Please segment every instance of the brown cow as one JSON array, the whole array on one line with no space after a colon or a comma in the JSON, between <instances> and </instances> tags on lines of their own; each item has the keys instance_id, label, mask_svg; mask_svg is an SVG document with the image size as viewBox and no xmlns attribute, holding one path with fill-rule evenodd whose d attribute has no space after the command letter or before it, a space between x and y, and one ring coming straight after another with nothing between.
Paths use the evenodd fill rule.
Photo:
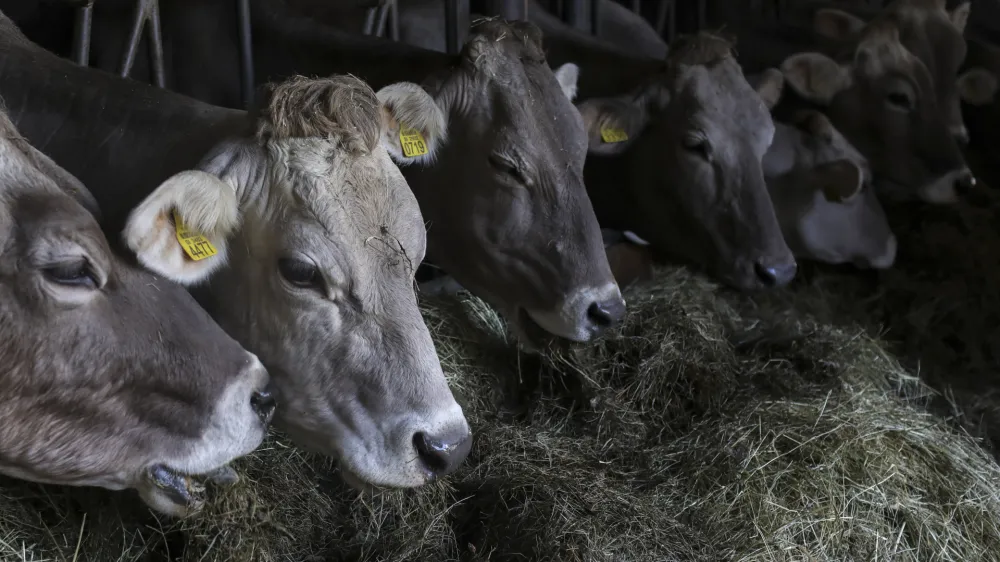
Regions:
<instances>
[{"instance_id":1,"label":"brown cow","mask_svg":"<svg viewBox=\"0 0 1000 562\"><path fill-rule=\"evenodd\" d=\"M260 445L275 407L261 363L226 334L183 288L130 265L112 253L92 213L97 204L80 182L24 140L4 113L0 111L0 473L36 482L121 489L135 488L150 507L171 515L183 515L202 506L198 479L230 479L234 474L225 465Z\"/></svg>"}]
</instances>

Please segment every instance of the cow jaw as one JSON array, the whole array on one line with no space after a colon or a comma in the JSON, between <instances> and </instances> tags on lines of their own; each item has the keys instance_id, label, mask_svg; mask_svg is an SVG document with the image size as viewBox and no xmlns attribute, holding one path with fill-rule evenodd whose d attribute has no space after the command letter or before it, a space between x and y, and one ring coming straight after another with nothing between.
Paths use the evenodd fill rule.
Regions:
<instances>
[{"instance_id":1,"label":"cow jaw","mask_svg":"<svg viewBox=\"0 0 1000 562\"><path fill-rule=\"evenodd\" d=\"M182 517L197 513L204 507L205 501L204 495L206 481L221 486L229 486L238 482L238 475L230 466L224 466L200 475L189 475L161 464L157 464L147 468L142 475L138 490L141 497L151 508L174 517Z\"/></svg>"}]
</instances>

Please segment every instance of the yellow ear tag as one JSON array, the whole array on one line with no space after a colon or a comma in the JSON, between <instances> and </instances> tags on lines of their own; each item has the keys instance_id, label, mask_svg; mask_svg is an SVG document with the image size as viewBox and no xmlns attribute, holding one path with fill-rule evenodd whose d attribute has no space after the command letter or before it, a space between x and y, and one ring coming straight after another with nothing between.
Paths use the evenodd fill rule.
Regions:
<instances>
[{"instance_id":1,"label":"yellow ear tag","mask_svg":"<svg viewBox=\"0 0 1000 562\"><path fill-rule=\"evenodd\" d=\"M425 141L420 131L406 127L401 127L399 133L400 142L404 155L409 158L428 154L428 149Z\"/></svg>"},{"instance_id":2,"label":"yellow ear tag","mask_svg":"<svg viewBox=\"0 0 1000 562\"><path fill-rule=\"evenodd\" d=\"M602 141L606 143L614 143L623 142L628 140L628 135L623 129L610 127L602 127L600 132L601 134Z\"/></svg>"},{"instance_id":3,"label":"yellow ear tag","mask_svg":"<svg viewBox=\"0 0 1000 562\"><path fill-rule=\"evenodd\" d=\"M183 222L178 212L174 208L173 215L176 232L176 238L183 248L185 252L192 260L197 261L216 255L218 251L204 235L189 230Z\"/></svg>"}]
</instances>

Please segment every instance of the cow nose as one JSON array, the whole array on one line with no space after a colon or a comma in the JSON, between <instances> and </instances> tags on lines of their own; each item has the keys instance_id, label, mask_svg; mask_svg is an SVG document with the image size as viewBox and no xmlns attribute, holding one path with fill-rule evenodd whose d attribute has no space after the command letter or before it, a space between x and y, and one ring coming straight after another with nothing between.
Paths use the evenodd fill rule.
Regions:
<instances>
[{"instance_id":1,"label":"cow nose","mask_svg":"<svg viewBox=\"0 0 1000 562\"><path fill-rule=\"evenodd\" d=\"M600 328L608 328L620 322L624 316L626 311L626 302L620 297L616 297L602 301L591 303L587 310L587 316L594 325Z\"/></svg>"},{"instance_id":2,"label":"cow nose","mask_svg":"<svg viewBox=\"0 0 1000 562\"><path fill-rule=\"evenodd\" d=\"M413 442L419 458L432 475L439 478L451 474L459 467L469 454L472 442L471 433L466 430L452 436L433 436L423 432L418 432L414 435Z\"/></svg>"},{"instance_id":3,"label":"cow nose","mask_svg":"<svg viewBox=\"0 0 1000 562\"><path fill-rule=\"evenodd\" d=\"M952 131L954 137L956 141L960 146L964 146L968 145L969 141L969 137L967 129L963 126Z\"/></svg>"},{"instance_id":4,"label":"cow nose","mask_svg":"<svg viewBox=\"0 0 1000 562\"><path fill-rule=\"evenodd\" d=\"M270 383L263 388L255 391L254 391L250 398L251 407L265 425L270 423L273 417L277 403Z\"/></svg>"},{"instance_id":5,"label":"cow nose","mask_svg":"<svg viewBox=\"0 0 1000 562\"><path fill-rule=\"evenodd\" d=\"M781 263L768 263L761 261L757 261L754 266L755 273L761 282L768 287L778 287L786 285L795 277L797 270L797 263L793 261Z\"/></svg>"},{"instance_id":6,"label":"cow nose","mask_svg":"<svg viewBox=\"0 0 1000 562\"><path fill-rule=\"evenodd\" d=\"M956 176L954 185L955 191L960 197L966 195L970 192L977 186L977 180L970 170L966 170Z\"/></svg>"}]
</instances>

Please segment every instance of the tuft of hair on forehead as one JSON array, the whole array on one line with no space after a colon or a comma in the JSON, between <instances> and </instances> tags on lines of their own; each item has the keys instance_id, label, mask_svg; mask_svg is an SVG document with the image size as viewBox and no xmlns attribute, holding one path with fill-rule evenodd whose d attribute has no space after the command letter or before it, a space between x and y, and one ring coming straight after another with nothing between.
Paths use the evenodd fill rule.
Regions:
<instances>
[{"instance_id":1,"label":"tuft of hair on forehead","mask_svg":"<svg viewBox=\"0 0 1000 562\"><path fill-rule=\"evenodd\" d=\"M256 112L258 138L262 140L280 140L302 138L320 138L334 141L353 152L371 152L379 141L382 131L382 124L380 104L374 92L367 83L351 75L336 75L324 78L310 78L298 75L280 83L267 85Z\"/></svg>"},{"instance_id":2,"label":"tuft of hair on forehead","mask_svg":"<svg viewBox=\"0 0 1000 562\"><path fill-rule=\"evenodd\" d=\"M460 55L475 66L494 65L498 58L514 57L524 62L542 64L546 61L542 43L542 32L535 24L525 21L507 21L497 17L480 18L472 22L469 37Z\"/></svg>"},{"instance_id":3,"label":"tuft of hair on forehead","mask_svg":"<svg viewBox=\"0 0 1000 562\"><path fill-rule=\"evenodd\" d=\"M688 35L681 35L670 44L666 61L668 66L682 65L687 66L711 66L720 61L733 56L734 41L718 33L705 31L701 31L696 34Z\"/></svg>"}]
</instances>

